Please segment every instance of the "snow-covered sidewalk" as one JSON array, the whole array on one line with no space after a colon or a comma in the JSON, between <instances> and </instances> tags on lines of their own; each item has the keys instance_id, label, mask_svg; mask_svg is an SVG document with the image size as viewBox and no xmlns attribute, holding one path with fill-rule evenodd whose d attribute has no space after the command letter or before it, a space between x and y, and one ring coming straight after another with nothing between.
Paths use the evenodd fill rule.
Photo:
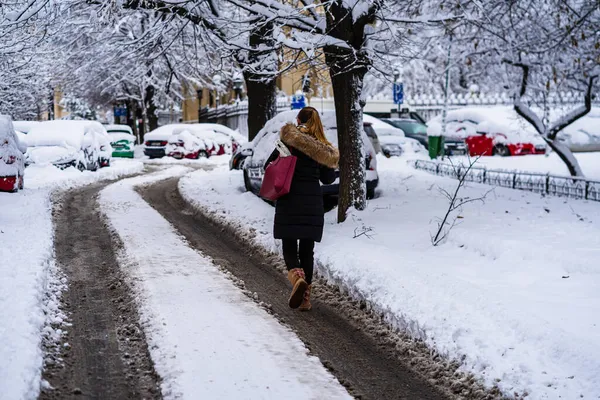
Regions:
<instances>
[{"instance_id":1,"label":"snow-covered sidewalk","mask_svg":"<svg viewBox=\"0 0 600 400\"><path fill-rule=\"evenodd\" d=\"M25 190L18 193L0 193L0 398L5 399L36 399L40 389L43 355L41 347L42 328L54 318L57 305L48 290L56 289L53 259L52 193L55 188L65 189L141 171L144 167L141 162L127 160L96 172L80 172L73 168L62 171L52 166L31 166L25 170ZM43 334L54 334L48 327Z\"/></svg>"},{"instance_id":2,"label":"snow-covered sidewalk","mask_svg":"<svg viewBox=\"0 0 600 400\"><path fill-rule=\"evenodd\" d=\"M385 314L390 322L424 340L439 352L461 362L461 368L483 379L488 386L498 385L507 396L515 392L528 393L530 399L569 398L598 398L600 394L600 267L600 211L598 204L554 198L542 198L536 194L497 188L484 203L467 204L448 240L438 248L431 245L429 236L435 229L435 218L443 216L448 204L435 187L454 188L457 182L408 168L404 159L379 159L381 197L371 201L366 211L352 213L345 224L336 224L334 212L326 214L324 241L316 247L318 272L332 283L339 285ZM280 251L272 236L273 208L250 193L244 193L241 173L223 170L209 172L197 171L180 180L181 195L196 206L213 213L216 218L235 227L256 243L272 251ZM468 185L462 196L478 197L491 188L481 185Z\"/></svg>"},{"instance_id":3,"label":"snow-covered sidewalk","mask_svg":"<svg viewBox=\"0 0 600 400\"><path fill-rule=\"evenodd\" d=\"M333 399L351 398L346 391L315 357L307 355L308 351L294 333L281 325L269 314L246 296L205 256L191 249L167 221L134 191L135 186L183 174L186 170L181 166L150 175L124 180L107 187L100 194L101 209L125 246L119 262L133 282L150 351L156 369L162 380L162 393L165 398L204 399Z\"/></svg>"}]
</instances>

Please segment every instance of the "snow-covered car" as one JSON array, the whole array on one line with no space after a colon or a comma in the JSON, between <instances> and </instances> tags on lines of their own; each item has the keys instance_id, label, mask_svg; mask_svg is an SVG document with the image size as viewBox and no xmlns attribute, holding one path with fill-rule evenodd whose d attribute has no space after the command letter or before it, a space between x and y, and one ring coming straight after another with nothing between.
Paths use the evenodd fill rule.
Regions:
<instances>
[{"instance_id":1,"label":"snow-covered car","mask_svg":"<svg viewBox=\"0 0 600 400\"><path fill-rule=\"evenodd\" d=\"M427 125L424 124L419 121L413 119L407 118L385 118L382 120L397 128L403 130L405 137L417 140L419 143L427 149L428 147Z\"/></svg>"},{"instance_id":2,"label":"snow-covered car","mask_svg":"<svg viewBox=\"0 0 600 400\"><path fill-rule=\"evenodd\" d=\"M111 144L112 140L111 136L107 132L103 125L101 125L103 130L99 131L98 138L100 147L99 154L99 164L101 168L110 166L111 158L112 158L113 148Z\"/></svg>"},{"instance_id":3,"label":"snow-covered car","mask_svg":"<svg viewBox=\"0 0 600 400\"><path fill-rule=\"evenodd\" d=\"M25 165L24 161L27 148L25 144L20 141L14 128L10 117L4 115L0 115L0 191L11 192L16 192L23 189L24 185L24 173Z\"/></svg>"},{"instance_id":4,"label":"snow-covered car","mask_svg":"<svg viewBox=\"0 0 600 400\"><path fill-rule=\"evenodd\" d=\"M235 169L239 170L243 168L243 164L245 160L248 156L252 155L252 150L253 142L246 142L235 151L232 154L229 164L230 170L234 170ZM363 127L366 137L370 142L376 154L381 152L381 148L378 136L373 128L371 123L363 122Z\"/></svg>"},{"instance_id":5,"label":"snow-covered car","mask_svg":"<svg viewBox=\"0 0 600 400\"><path fill-rule=\"evenodd\" d=\"M98 169L100 165L101 143L106 132L103 126L97 121L81 120L55 120L42 122L31 129L27 136L28 149L26 155L26 164L51 164L62 169L73 166L81 170L89 170L94 171Z\"/></svg>"},{"instance_id":6,"label":"snow-covered car","mask_svg":"<svg viewBox=\"0 0 600 400\"><path fill-rule=\"evenodd\" d=\"M545 153L546 149L545 143L527 122L517 115L512 107L467 107L449 111L447 115L447 130L445 138L465 140L470 156L489 156L493 155L510 156ZM438 116L428 122L428 136L437 136L442 135L442 116Z\"/></svg>"},{"instance_id":7,"label":"snow-covered car","mask_svg":"<svg viewBox=\"0 0 600 400\"><path fill-rule=\"evenodd\" d=\"M185 124L180 127L173 129L173 135L169 138L167 146L165 150L168 156L180 159L184 158L193 159L197 159L203 157L209 157L215 155L232 154L233 142L229 136L218 132L201 124Z\"/></svg>"},{"instance_id":8,"label":"snow-covered car","mask_svg":"<svg viewBox=\"0 0 600 400\"><path fill-rule=\"evenodd\" d=\"M232 140L232 152L235 153L240 146L247 142L247 139L237 131L230 128L226 126L220 124L210 123L199 123L198 126L205 128L210 129L216 132L224 135L228 137Z\"/></svg>"},{"instance_id":9,"label":"snow-covered car","mask_svg":"<svg viewBox=\"0 0 600 400\"><path fill-rule=\"evenodd\" d=\"M557 135L558 140L568 146L572 152L593 152L600 151L600 108L592 108L589 113L564 129Z\"/></svg>"},{"instance_id":10,"label":"snow-covered car","mask_svg":"<svg viewBox=\"0 0 600 400\"><path fill-rule=\"evenodd\" d=\"M370 129L374 130L378 138L378 144L381 149L381 153L387 157L398 156L404 154L425 153L426 149L416 140L405 137L404 131L370 115L364 114L363 118L366 133Z\"/></svg>"},{"instance_id":11,"label":"snow-covered car","mask_svg":"<svg viewBox=\"0 0 600 400\"><path fill-rule=\"evenodd\" d=\"M113 149L112 153L112 157L129 158L134 158L134 150L136 139L131 128L127 125L106 125L105 127L107 132L110 137L110 144Z\"/></svg>"},{"instance_id":12,"label":"snow-covered car","mask_svg":"<svg viewBox=\"0 0 600 400\"><path fill-rule=\"evenodd\" d=\"M287 123L295 123L298 110L283 111L266 123L256 136L249 146L244 146L241 151L245 151L248 155L243 163L243 172L245 188L255 194L259 193L264 173L264 164L275 148L276 141L279 137L280 129ZM366 189L368 198L373 198L379 182L376 154L367 136L363 130L363 150L366 157ZM334 145L338 147L337 127L335 111L331 110L322 112L321 118L327 139ZM335 197L339 194L339 177L332 185L322 185L323 195Z\"/></svg>"},{"instance_id":13,"label":"snow-covered car","mask_svg":"<svg viewBox=\"0 0 600 400\"><path fill-rule=\"evenodd\" d=\"M144 154L152 159L164 157L167 153L166 149L172 136L177 133L186 130L195 130L193 127L200 124L179 124L170 124L162 126L144 135Z\"/></svg>"},{"instance_id":14,"label":"snow-covered car","mask_svg":"<svg viewBox=\"0 0 600 400\"><path fill-rule=\"evenodd\" d=\"M18 121L13 121L13 126L16 132L17 131L22 132L22 133L27 134L32 128L40 123L39 121L27 121L22 120Z\"/></svg>"}]
</instances>

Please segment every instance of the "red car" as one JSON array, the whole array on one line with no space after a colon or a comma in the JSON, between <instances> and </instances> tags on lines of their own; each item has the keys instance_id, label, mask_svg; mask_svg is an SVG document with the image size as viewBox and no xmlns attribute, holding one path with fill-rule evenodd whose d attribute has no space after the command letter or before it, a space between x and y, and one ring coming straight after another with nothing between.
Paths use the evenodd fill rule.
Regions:
<instances>
[{"instance_id":1,"label":"red car","mask_svg":"<svg viewBox=\"0 0 600 400\"><path fill-rule=\"evenodd\" d=\"M24 155L27 148L19 139L13 127L11 118L0 114L0 191L7 192L16 192L23 189L24 185L23 175L25 166Z\"/></svg>"},{"instance_id":2,"label":"red car","mask_svg":"<svg viewBox=\"0 0 600 400\"><path fill-rule=\"evenodd\" d=\"M546 150L546 145L535 145L532 143L508 143L506 134L500 133L477 132L475 135L469 136L465 139L467 145L471 156L488 156L492 155L507 156L513 156L533 154L544 154Z\"/></svg>"},{"instance_id":3,"label":"red car","mask_svg":"<svg viewBox=\"0 0 600 400\"><path fill-rule=\"evenodd\" d=\"M513 156L533 154L544 154L547 146L537 134L533 133L530 125L519 117L513 109L506 107L466 107L449 111L447 115L447 136L464 140L471 156ZM441 115L428 122L428 131L441 132Z\"/></svg>"}]
</instances>

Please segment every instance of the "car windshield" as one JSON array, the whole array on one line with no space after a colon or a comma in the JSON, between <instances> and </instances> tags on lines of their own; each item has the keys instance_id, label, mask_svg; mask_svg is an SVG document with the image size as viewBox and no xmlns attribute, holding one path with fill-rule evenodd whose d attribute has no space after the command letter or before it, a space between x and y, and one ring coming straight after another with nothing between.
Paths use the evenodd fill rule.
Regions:
<instances>
[{"instance_id":1,"label":"car windshield","mask_svg":"<svg viewBox=\"0 0 600 400\"><path fill-rule=\"evenodd\" d=\"M372 126L373 125L367 124L363 124L364 130L368 137L375 139L377 138L377 135L375 131Z\"/></svg>"},{"instance_id":2,"label":"car windshield","mask_svg":"<svg viewBox=\"0 0 600 400\"><path fill-rule=\"evenodd\" d=\"M424 125L416 121L408 121L394 120L390 120L389 123L398 128L402 129L406 134L411 135L427 135L427 127Z\"/></svg>"}]
</instances>

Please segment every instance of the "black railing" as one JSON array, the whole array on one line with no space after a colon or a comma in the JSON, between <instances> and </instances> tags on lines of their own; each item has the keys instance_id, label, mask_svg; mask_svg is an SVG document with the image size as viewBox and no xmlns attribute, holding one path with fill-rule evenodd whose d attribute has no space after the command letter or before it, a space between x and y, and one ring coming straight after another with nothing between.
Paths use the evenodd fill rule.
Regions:
<instances>
[{"instance_id":1,"label":"black railing","mask_svg":"<svg viewBox=\"0 0 600 400\"><path fill-rule=\"evenodd\" d=\"M600 181L587 180L583 178L558 176L547 174L500 170L495 170L474 166L469 169L468 165L453 165L439 162L424 160L415 160L410 162L414 168L437 175L459 179L464 176L466 181L508 188L529 191L549 195L567 197L577 199L583 199L600 202Z\"/></svg>"}]
</instances>

